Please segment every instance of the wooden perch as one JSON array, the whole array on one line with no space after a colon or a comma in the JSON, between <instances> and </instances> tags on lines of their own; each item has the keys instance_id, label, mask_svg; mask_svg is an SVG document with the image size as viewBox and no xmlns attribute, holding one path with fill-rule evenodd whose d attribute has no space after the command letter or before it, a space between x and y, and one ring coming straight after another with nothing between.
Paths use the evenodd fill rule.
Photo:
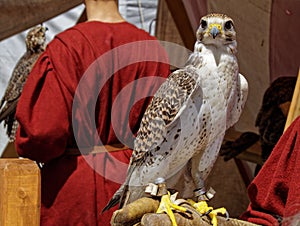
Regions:
<instances>
[{"instance_id":1,"label":"wooden perch","mask_svg":"<svg viewBox=\"0 0 300 226\"><path fill-rule=\"evenodd\" d=\"M7 226L15 225L20 226L36 226L40 225L40 171L36 164L32 161L27 159L8 159L0 158L0 226Z\"/></svg>"}]
</instances>

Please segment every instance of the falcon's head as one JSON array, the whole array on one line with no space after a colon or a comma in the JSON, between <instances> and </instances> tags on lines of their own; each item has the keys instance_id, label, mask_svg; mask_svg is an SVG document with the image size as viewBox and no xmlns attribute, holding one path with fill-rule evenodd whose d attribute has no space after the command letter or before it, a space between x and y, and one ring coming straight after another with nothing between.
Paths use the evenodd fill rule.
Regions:
<instances>
[{"instance_id":1,"label":"falcon's head","mask_svg":"<svg viewBox=\"0 0 300 226\"><path fill-rule=\"evenodd\" d=\"M214 14L209 14L201 18L199 27L196 34L197 36L198 41L206 45L217 45L217 46L235 43L236 41L236 33L234 28L234 24L232 19L226 15L213 13Z\"/></svg>"},{"instance_id":2,"label":"falcon's head","mask_svg":"<svg viewBox=\"0 0 300 226\"><path fill-rule=\"evenodd\" d=\"M46 36L45 34L48 29L45 27L41 25L38 25L34 27L28 32L25 40L27 49L28 50L32 52L40 52L45 50L46 44Z\"/></svg>"}]
</instances>

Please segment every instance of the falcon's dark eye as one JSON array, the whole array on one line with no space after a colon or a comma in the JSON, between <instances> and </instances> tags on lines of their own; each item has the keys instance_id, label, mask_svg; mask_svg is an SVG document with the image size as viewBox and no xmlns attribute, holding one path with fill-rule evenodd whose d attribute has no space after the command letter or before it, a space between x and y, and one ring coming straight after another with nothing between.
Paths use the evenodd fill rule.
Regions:
<instances>
[{"instance_id":1,"label":"falcon's dark eye","mask_svg":"<svg viewBox=\"0 0 300 226\"><path fill-rule=\"evenodd\" d=\"M230 30L233 26L233 25L232 21L227 21L224 26L226 30Z\"/></svg>"},{"instance_id":2,"label":"falcon's dark eye","mask_svg":"<svg viewBox=\"0 0 300 226\"><path fill-rule=\"evenodd\" d=\"M201 23L201 28L205 29L207 26L207 22L205 20L201 20L200 25Z\"/></svg>"}]
</instances>

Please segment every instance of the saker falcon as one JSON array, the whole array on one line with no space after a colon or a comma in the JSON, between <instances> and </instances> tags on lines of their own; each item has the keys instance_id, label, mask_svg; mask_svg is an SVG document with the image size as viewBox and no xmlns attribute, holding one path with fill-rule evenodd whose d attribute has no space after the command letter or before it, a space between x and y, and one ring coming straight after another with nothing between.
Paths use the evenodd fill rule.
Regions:
<instances>
[{"instance_id":1,"label":"saker falcon","mask_svg":"<svg viewBox=\"0 0 300 226\"><path fill-rule=\"evenodd\" d=\"M125 201L129 203L143 196L145 188L149 183L153 183L158 178L164 178L168 187L173 187L179 182L177 176L181 170L188 169L196 189L195 194L199 202L205 198L206 191L205 181L214 165L219 153L226 129L234 125L239 119L248 94L248 84L245 78L240 74L236 55L237 49L236 33L232 18L222 14L209 14L201 19L199 28L196 33L197 40L194 47L194 51L189 58L184 67L173 72L157 91L143 116L141 124L134 143L134 148L127 174L126 181L116 193L105 210L121 201L121 208Z\"/></svg>"}]
</instances>

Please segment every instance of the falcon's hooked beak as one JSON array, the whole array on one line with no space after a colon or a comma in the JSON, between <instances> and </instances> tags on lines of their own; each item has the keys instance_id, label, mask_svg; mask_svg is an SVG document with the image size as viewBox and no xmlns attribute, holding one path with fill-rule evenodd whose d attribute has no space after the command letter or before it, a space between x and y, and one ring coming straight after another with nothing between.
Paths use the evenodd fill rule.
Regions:
<instances>
[{"instance_id":1,"label":"falcon's hooked beak","mask_svg":"<svg viewBox=\"0 0 300 226\"><path fill-rule=\"evenodd\" d=\"M219 24L211 24L209 27L209 32L212 36L214 39L215 39L218 34L221 33L221 25Z\"/></svg>"}]
</instances>

